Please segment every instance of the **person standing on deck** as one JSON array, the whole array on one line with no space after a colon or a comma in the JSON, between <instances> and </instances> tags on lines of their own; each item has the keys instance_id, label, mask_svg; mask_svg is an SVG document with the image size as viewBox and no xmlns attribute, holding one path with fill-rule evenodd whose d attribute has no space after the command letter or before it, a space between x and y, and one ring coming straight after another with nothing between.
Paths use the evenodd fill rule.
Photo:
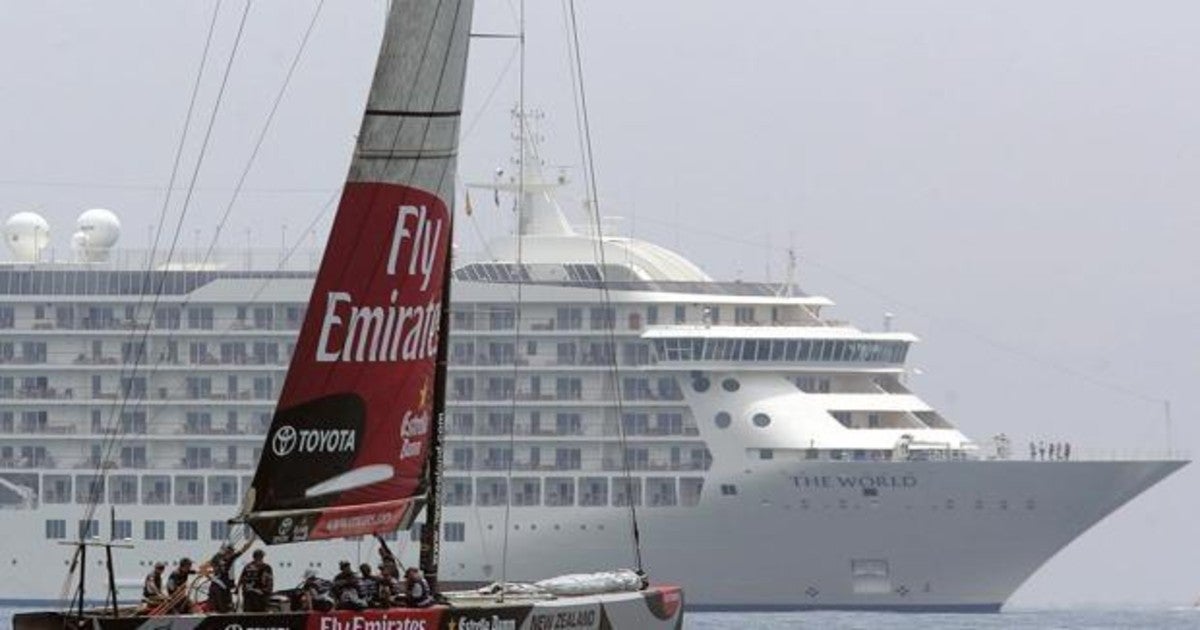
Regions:
<instances>
[{"instance_id":1,"label":"person standing on deck","mask_svg":"<svg viewBox=\"0 0 1200 630\"><path fill-rule=\"evenodd\" d=\"M212 558L208 563L211 569L208 599L212 607L212 612L223 613L234 612L233 597L233 591L236 585L233 576L234 562L254 543L251 536L240 549L235 550L231 544L225 544Z\"/></svg>"},{"instance_id":2,"label":"person standing on deck","mask_svg":"<svg viewBox=\"0 0 1200 630\"><path fill-rule=\"evenodd\" d=\"M266 612L273 589L273 568L264 560L265 551L257 548L253 553L253 560L244 567L239 577L238 586L242 590L243 608L244 612Z\"/></svg>"}]
</instances>

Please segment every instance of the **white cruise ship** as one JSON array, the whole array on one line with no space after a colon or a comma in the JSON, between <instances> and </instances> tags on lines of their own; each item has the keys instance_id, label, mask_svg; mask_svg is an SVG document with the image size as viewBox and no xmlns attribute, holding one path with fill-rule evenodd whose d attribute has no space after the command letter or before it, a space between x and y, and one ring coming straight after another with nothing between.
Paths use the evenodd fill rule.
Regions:
<instances>
[{"instance_id":1,"label":"white cruise ship","mask_svg":"<svg viewBox=\"0 0 1200 630\"><path fill-rule=\"evenodd\" d=\"M905 387L905 359L915 336L901 332L868 332L821 316L832 301L775 284L717 281L679 254L645 241L605 236L599 258L595 230L573 228L552 197L556 184L530 184L520 246L512 236L492 241L485 255L455 264L442 579L476 581L499 579L507 505L510 580L632 562L629 503L637 507L646 567L656 580L681 582L695 608L797 609L810 608L994 611L1043 563L1088 528L1184 464L1180 461L1021 461L1010 457L1005 441L975 442ZM209 556L226 536L225 518L234 515L260 451L313 279L311 271L180 264L148 274L143 263L23 263L0 265L0 564L12 578L0 586L0 601L28 604L59 593L77 537L129 539L134 549L117 551L117 579L131 597L154 561ZM376 541L355 539L333 544L301 544L268 549L280 588L298 581L306 568L332 573L340 559L372 561ZM102 561L91 559L88 589L98 598L106 587ZM142 290L160 281L164 287L153 319ZM415 561L417 536L406 533L394 544ZM148 324L146 363L137 370L130 365ZM608 299L601 296L597 258L605 259ZM110 424L123 436L110 448L104 436ZM101 503L90 519L83 515L93 497Z\"/></svg>"}]
</instances>

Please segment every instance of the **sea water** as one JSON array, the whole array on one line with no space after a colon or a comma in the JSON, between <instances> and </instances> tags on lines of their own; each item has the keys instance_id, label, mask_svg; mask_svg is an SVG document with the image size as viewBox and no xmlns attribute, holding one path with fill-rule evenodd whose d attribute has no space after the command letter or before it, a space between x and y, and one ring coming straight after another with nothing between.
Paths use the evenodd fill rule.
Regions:
<instances>
[{"instance_id":1,"label":"sea water","mask_svg":"<svg viewBox=\"0 0 1200 630\"><path fill-rule=\"evenodd\" d=\"M752 613L697 613L685 615L685 628L696 630L807 628L857 630L878 630L919 628L923 630L993 629L1066 629L1111 630L1137 628L1170 629L1200 629L1200 609L1181 607L1171 609L1147 608L1106 609L1102 608L1054 609L1018 609L992 614L921 614L840 612ZM0 630L11 630L11 615L24 609L0 608Z\"/></svg>"}]
</instances>

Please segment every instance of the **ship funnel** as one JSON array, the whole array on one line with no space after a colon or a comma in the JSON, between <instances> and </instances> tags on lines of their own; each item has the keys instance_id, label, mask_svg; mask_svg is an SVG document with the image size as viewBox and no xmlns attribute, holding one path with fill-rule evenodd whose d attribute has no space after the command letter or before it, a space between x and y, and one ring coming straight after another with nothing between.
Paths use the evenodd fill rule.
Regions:
<instances>
[{"instance_id":1,"label":"ship funnel","mask_svg":"<svg viewBox=\"0 0 1200 630\"><path fill-rule=\"evenodd\" d=\"M81 261L88 262L102 262L108 260L109 253L120 237L120 221L114 213L106 209L96 208L87 210L79 215L76 222L77 231L71 236L72 247Z\"/></svg>"},{"instance_id":2,"label":"ship funnel","mask_svg":"<svg viewBox=\"0 0 1200 630\"><path fill-rule=\"evenodd\" d=\"M40 260L42 251L48 246L50 237L50 230L48 222L39 214L32 212L20 212L11 216L4 224L4 238L16 261L32 263Z\"/></svg>"}]
</instances>

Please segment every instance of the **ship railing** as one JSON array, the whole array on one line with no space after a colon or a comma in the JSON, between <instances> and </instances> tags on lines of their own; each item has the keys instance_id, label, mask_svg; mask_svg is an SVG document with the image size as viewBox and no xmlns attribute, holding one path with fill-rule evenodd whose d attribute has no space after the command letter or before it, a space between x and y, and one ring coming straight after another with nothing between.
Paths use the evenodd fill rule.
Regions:
<instances>
[{"instance_id":1,"label":"ship railing","mask_svg":"<svg viewBox=\"0 0 1200 630\"><path fill-rule=\"evenodd\" d=\"M1077 462L1151 461L1188 461L1192 459L1191 452L1185 449L1163 448L1125 448L1075 447L1073 444L1068 457L1065 453L1055 453L1055 457L1051 458L1048 451L1044 456L1039 452L1039 456L1031 458L1028 451L1015 446L1011 457L1006 460L991 459L995 461L1023 461L1050 464Z\"/></svg>"}]
</instances>

